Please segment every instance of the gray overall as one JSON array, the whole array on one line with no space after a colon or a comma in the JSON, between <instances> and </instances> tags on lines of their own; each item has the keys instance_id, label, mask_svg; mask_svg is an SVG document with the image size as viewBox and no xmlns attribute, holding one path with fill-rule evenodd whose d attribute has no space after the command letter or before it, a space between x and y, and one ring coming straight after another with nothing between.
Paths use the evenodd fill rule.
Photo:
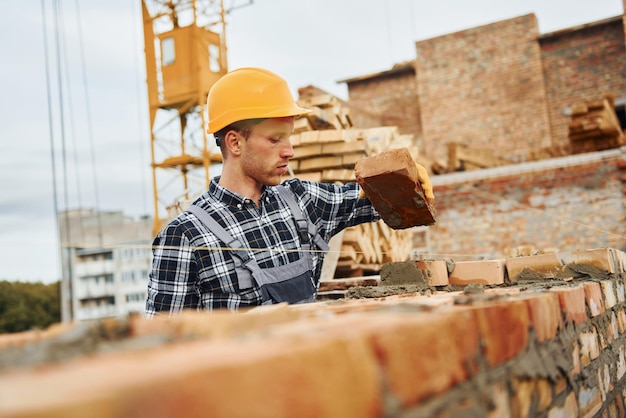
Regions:
<instances>
[{"instance_id":1,"label":"gray overall","mask_svg":"<svg viewBox=\"0 0 626 418\"><path fill-rule=\"evenodd\" d=\"M218 222L199 206L191 205L187 210L195 215L204 223L206 227L225 243L232 254L240 290L253 288L253 279L261 290L263 304L269 304L287 302L292 304L314 302L317 289L313 278L312 245L312 241L319 250L328 251L328 245L318 233L315 225L309 220L305 218L292 192L283 186L276 186L278 191L288 204L294 216L300 239L302 255L297 261L281 266L261 269L253 257L243 244L220 226Z\"/></svg>"}]
</instances>

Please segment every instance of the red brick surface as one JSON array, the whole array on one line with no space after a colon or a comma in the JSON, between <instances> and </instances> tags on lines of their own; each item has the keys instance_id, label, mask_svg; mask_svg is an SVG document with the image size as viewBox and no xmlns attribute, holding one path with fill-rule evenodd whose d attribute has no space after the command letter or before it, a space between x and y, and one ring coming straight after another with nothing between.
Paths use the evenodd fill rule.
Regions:
<instances>
[{"instance_id":1,"label":"red brick surface","mask_svg":"<svg viewBox=\"0 0 626 418\"><path fill-rule=\"evenodd\" d=\"M34 338L32 333L0 336L0 417L127 417L148 416L283 417L484 416L488 417L561 416L622 416L624 408L626 301L623 296L624 279L622 251L591 251L611 255L610 262L619 267L617 274L601 274L601 281L590 277L574 277L552 283L539 276L535 282L524 278L523 285L507 283L473 286L453 291L444 287L368 299L336 300L293 306L282 304L237 312L186 312L178 316L151 319L134 317L123 320L111 317L98 323L85 337L93 339L84 352L65 359L54 357L67 348L65 333L76 334L76 325L47 329ZM53 354L47 365L7 366L7 361L20 352L33 359ZM588 250L564 254L584 270L580 260L591 254Z\"/></svg>"},{"instance_id":2,"label":"red brick surface","mask_svg":"<svg viewBox=\"0 0 626 418\"><path fill-rule=\"evenodd\" d=\"M563 326L558 296L556 294L547 292L528 296L523 298L528 307L530 318L532 324L538 341L543 342L551 340L556 336L558 331Z\"/></svg>"},{"instance_id":3,"label":"red brick surface","mask_svg":"<svg viewBox=\"0 0 626 418\"><path fill-rule=\"evenodd\" d=\"M600 285L599 283L593 282L591 283L584 283L583 286L585 294L587 304L589 311L591 317L595 317L605 312Z\"/></svg>"},{"instance_id":4,"label":"red brick surface","mask_svg":"<svg viewBox=\"0 0 626 418\"><path fill-rule=\"evenodd\" d=\"M137 416L236 417L322 417L356 417L379 416L381 408L380 390L374 354L363 339L330 338L318 335L314 338L189 343L155 350L113 355L38 371L34 376L27 373L0 380L0 416L18 416L22 413L41 413L53 417L133 417Z\"/></svg>"},{"instance_id":5,"label":"red brick surface","mask_svg":"<svg viewBox=\"0 0 626 418\"><path fill-rule=\"evenodd\" d=\"M429 286L444 286L449 284L448 274L446 262L445 260L420 260L415 262L417 266L422 272L426 278Z\"/></svg>"},{"instance_id":6,"label":"red brick surface","mask_svg":"<svg viewBox=\"0 0 626 418\"><path fill-rule=\"evenodd\" d=\"M418 318L406 317L390 318L387 327L381 329L373 335L374 346L386 376L386 381L392 393L406 406L411 405L428 398L442 393L456 384L467 380L476 370L475 358L478 352L478 333L476 323L471 313L465 309L455 309L433 314L426 314Z\"/></svg>"},{"instance_id":7,"label":"red brick surface","mask_svg":"<svg viewBox=\"0 0 626 418\"><path fill-rule=\"evenodd\" d=\"M520 261L510 257L510 249L532 243L537 250L577 251L582 249L605 248L620 248L624 245L621 236L626 236L626 223L622 222L624 202L620 183L617 178L616 157L608 157L568 166L568 160L560 161L552 168L507 175L504 170L498 175L481 177L477 180L469 177L465 181L460 177L448 180L442 176L433 176L437 210L437 223L428 227L430 236L429 251L435 254L451 254L459 260L467 260L462 255L481 256L488 259L509 257L509 264ZM527 268L551 279L560 272L568 277L573 273L564 274L563 265L556 264L553 254L539 254L528 262ZM509 277L514 281L525 267L519 264Z\"/></svg>"},{"instance_id":8,"label":"red brick surface","mask_svg":"<svg viewBox=\"0 0 626 418\"><path fill-rule=\"evenodd\" d=\"M433 202L426 199L419 178L415 163L407 147L386 151L374 156L364 158L356 162L354 171L356 178L362 188L387 225L394 229L404 229L415 226L431 225L435 223L436 211Z\"/></svg>"},{"instance_id":9,"label":"red brick surface","mask_svg":"<svg viewBox=\"0 0 626 418\"><path fill-rule=\"evenodd\" d=\"M505 260L486 260L484 261L463 261L455 262L454 267L449 276L449 280L450 284L457 285L480 284L485 285L494 285L503 284L506 271L505 264Z\"/></svg>"},{"instance_id":10,"label":"red brick surface","mask_svg":"<svg viewBox=\"0 0 626 418\"><path fill-rule=\"evenodd\" d=\"M497 303L481 306L476 306L472 309L476 317L482 342L481 346L489 365L495 366L509 360L527 347L530 319L527 307L524 301L517 300L504 303Z\"/></svg>"},{"instance_id":11,"label":"red brick surface","mask_svg":"<svg viewBox=\"0 0 626 418\"><path fill-rule=\"evenodd\" d=\"M588 318L586 310L585 297L583 286L570 287L572 288L561 287L550 289L558 295L561 310L565 315L565 321L572 321L576 324L580 324L588 321Z\"/></svg>"},{"instance_id":12,"label":"red brick surface","mask_svg":"<svg viewBox=\"0 0 626 418\"><path fill-rule=\"evenodd\" d=\"M537 41L538 33L537 21L534 15L527 15L425 40L416 43L416 69L418 94L420 105L425 154L432 160L447 159L445 144L456 140L477 149L496 149L504 157L514 159L530 149L537 149L550 145L550 129L541 59L541 51Z\"/></svg>"}]
</instances>

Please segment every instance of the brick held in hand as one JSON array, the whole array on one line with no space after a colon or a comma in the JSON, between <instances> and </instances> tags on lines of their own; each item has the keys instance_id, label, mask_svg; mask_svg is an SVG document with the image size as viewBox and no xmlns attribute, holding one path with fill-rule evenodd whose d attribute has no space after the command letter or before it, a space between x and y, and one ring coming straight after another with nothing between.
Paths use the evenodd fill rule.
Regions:
<instances>
[{"instance_id":1,"label":"brick held in hand","mask_svg":"<svg viewBox=\"0 0 626 418\"><path fill-rule=\"evenodd\" d=\"M379 213L386 224L393 229L404 229L416 226L433 225L436 221L436 211L433 203L426 199L419 178L416 166L407 148L400 148L383 152L377 155L364 158L355 163L355 176L365 193Z\"/></svg>"}]
</instances>

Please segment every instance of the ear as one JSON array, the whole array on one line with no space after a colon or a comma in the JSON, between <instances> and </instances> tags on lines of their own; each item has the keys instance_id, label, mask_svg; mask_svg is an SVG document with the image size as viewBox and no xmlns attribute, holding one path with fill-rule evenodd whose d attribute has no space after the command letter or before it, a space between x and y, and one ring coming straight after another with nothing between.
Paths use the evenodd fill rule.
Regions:
<instances>
[{"instance_id":1,"label":"ear","mask_svg":"<svg viewBox=\"0 0 626 418\"><path fill-rule=\"evenodd\" d=\"M241 135L234 130L230 130L225 134L223 141L226 148L231 154L235 155L239 155L241 152L241 145L240 147Z\"/></svg>"}]
</instances>

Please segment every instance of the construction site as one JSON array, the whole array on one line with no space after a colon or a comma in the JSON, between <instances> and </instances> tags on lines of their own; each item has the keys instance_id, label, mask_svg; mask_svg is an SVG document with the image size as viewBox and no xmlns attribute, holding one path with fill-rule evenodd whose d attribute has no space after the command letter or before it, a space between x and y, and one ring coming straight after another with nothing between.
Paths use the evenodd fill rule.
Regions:
<instances>
[{"instance_id":1,"label":"construction site","mask_svg":"<svg viewBox=\"0 0 626 418\"><path fill-rule=\"evenodd\" d=\"M93 264L116 253L101 243L93 248L65 245L61 322L43 330L0 335L0 417L368 417L609 418L626 417L626 62L626 12L616 17L542 34L533 13L415 42L415 58L379 72L337 81L347 86L349 99L340 98L312 84L298 87L297 105L312 111L296 119L291 141L295 156L289 162L289 176L311 181L340 184L359 182L383 219L347 229L330 240L315 303L295 305L283 303L237 311L186 311L176 316L143 317L147 277L133 281L133 297L81 287L81 277L100 277ZM212 85L229 71L223 32L227 11L212 1L142 1L154 202L152 218L130 225L118 213L106 218L119 224L118 244L146 243L204 192L223 160L212 136L205 133L207 95ZM77 242L78 231L71 231L72 219L96 216L88 211L72 211L59 221L62 242ZM429 201L406 160L417 162L428 171L436 200ZM97 310L123 297L128 306L122 310ZM140 259L149 262L149 251L143 251ZM119 278L109 271L111 287Z\"/></svg>"}]
</instances>

